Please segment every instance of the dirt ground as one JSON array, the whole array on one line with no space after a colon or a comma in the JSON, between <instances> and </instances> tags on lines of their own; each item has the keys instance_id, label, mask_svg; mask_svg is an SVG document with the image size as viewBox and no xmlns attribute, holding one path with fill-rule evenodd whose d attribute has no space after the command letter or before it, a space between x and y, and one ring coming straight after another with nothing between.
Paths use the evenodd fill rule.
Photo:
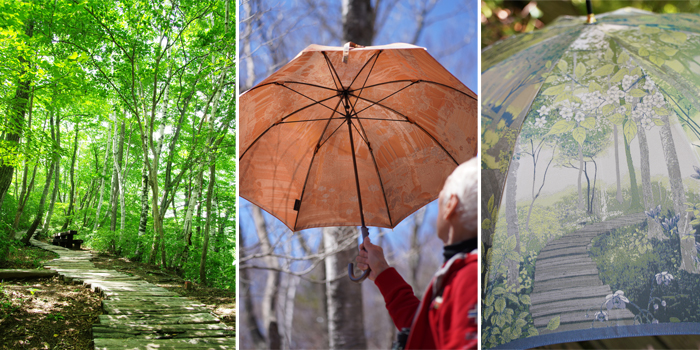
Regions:
<instances>
[{"instance_id":1,"label":"dirt ground","mask_svg":"<svg viewBox=\"0 0 700 350\"><path fill-rule=\"evenodd\" d=\"M92 349L91 325L98 321L98 315L103 314L100 296L81 286L66 284L55 277L50 279L18 280L0 282L0 349L52 349L61 350L74 349L79 350ZM137 262L107 254L95 254L94 264L98 268L112 269L141 277L147 281L202 303L232 329L235 329L235 292L204 287L194 285L186 289L183 279L171 272L161 270L158 266ZM57 257L54 253L33 247L14 249L7 260L0 267L4 269L33 269L42 267L43 262Z\"/></svg>"},{"instance_id":2,"label":"dirt ground","mask_svg":"<svg viewBox=\"0 0 700 350\"><path fill-rule=\"evenodd\" d=\"M0 285L0 349L92 349L91 325L97 321L97 316L102 314L101 299L98 295L81 286L65 284L55 277L42 279L3 281ZM55 258L56 254L37 248L32 247L13 250L7 261L0 266L0 268L29 269L41 267L43 261Z\"/></svg>"}]
</instances>

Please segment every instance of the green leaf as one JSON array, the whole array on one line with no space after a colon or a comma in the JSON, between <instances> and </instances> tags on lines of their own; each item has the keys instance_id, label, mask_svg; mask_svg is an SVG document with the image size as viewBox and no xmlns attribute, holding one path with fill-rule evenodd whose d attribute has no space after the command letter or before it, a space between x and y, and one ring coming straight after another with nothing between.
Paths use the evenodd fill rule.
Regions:
<instances>
[{"instance_id":1,"label":"green leaf","mask_svg":"<svg viewBox=\"0 0 700 350\"><path fill-rule=\"evenodd\" d=\"M614 68L614 65L610 64L607 64L600 68L595 71L592 75L595 76L606 76L612 73Z\"/></svg>"},{"instance_id":2,"label":"green leaf","mask_svg":"<svg viewBox=\"0 0 700 350\"><path fill-rule=\"evenodd\" d=\"M487 218L488 219L484 219L482 223L482 229L487 230L489 230L491 227L491 220Z\"/></svg>"},{"instance_id":3,"label":"green leaf","mask_svg":"<svg viewBox=\"0 0 700 350\"><path fill-rule=\"evenodd\" d=\"M77 52L73 52L68 58L72 60L74 60L78 57L78 53Z\"/></svg>"},{"instance_id":4,"label":"green leaf","mask_svg":"<svg viewBox=\"0 0 700 350\"><path fill-rule=\"evenodd\" d=\"M681 322L680 319L679 319L675 317L670 317L670 319L669 319L671 323L677 323Z\"/></svg>"},{"instance_id":5,"label":"green leaf","mask_svg":"<svg viewBox=\"0 0 700 350\"><path fill-rule=\"evenodd\" d=\"M544 95L558 95L562 93L565 90L566 84L560 84L562 85L552 86L546 89L541 93Z\"/></svg>"},{"instance_id":6,"label":"green leaf","mask_svg":"<svg viewBox=\"0 0 700 350\"><path fill-rule=\"evenodd\" d=\"M516 304L516 305L519 304L519 300L517 296L514 295L516 294L510 293L506 293L505 296L508 299L512 302ZM513 314L513 310L511 309L507 309L506 311L511 315Z\"/></svg>"},{"instance_id":7,"label":"green leaf","mask_svg":"<svg viewBox=\"0 0 700 350\"><path fill-rule=\"evenodd\" d=\"M520 299L521 303L525 305L529 305L531 304L531 300L529 295L523 294L521 296L520 294Z\"/></svg>"},{"instance_id":8,"label":"green leaf","mask_svg":"<svg viewBox=\"0 0 700 350\"><path fill-rule=\"evenodd\" d=\"M494 195L492 195L489 199L487 206L488 209L487 209L489 213L493 210L494 202Z\"/></svg>"},{"instance_id":9,"label":"green leaf","mask_svg":"<svg viewBox=\"0 0 700 350\"><path fill-rule=\"evenodd\" d=\"M600 91L602 92L602 86L595 82L591 82L589 85L589 89L588 90L589 92Z\"/></svg>"},{"instance_id":10,"label":"green leaf","mask_svg":"<svg viewBox=\"0 0 700 350\"><path fill-rule=\"evenodd\" d=\"M637 67L632 70L631 75L636 75L640 76L642 75L642 71L640 67Z\"/></svg>"},{"instance_id":11,"label":"green leaf","mask_svg":"<svg viewBox=\"0 0 700 350\"><path fill-rule=\"evenodd\" d=\"M605 53L604 58L609 61L612 60L612 59L614 55L613 51L609 48L608 48Z\"/></svg>"},{"instance_id":12,"label":"green leaf","mask_svg":"<svg viewBox=\"0 0 700 350\"><path fill-rule=\"evenodd\" d=\"M655 55L650 55L649 58L650 61L658 66L660 66L664 64L665 60L659 56Z\"/></svg>"},{"instance_id":13,"label":"green leaf","mask_svg":"<svg viewBox=\"0 0 700 350\"><path fill-rule=\"evenodd\" d=\"M623 130L624 128L624 134L628 143L629 145L636 135L637 131L637 126L634 120L628 120L625 124Z\"/></svg>"},{"instance_id":14,"label":"green leaf","mask_svg":"<svg viewBox=\"0 0 700 350\"><path fill-rule=\"evenodd\" d=\"M539 333L535 327L530 327L528 330L528 335L531 336L535 336L539 335Z\"/></svg>"},{"instance_id":15,"label":"green leaf","mask_svg":"<svg viewBox=\"0 0 700 350\"><path fill-rule=\"evenodd\" d=\"M571 98L571 93L569 92L565 92L557 96L553 103L554 104L556 104L562 101L569 100L567 99Z\"/></svg>"},{"instance_id":16,"label":"green leaf","mask_svg":"<svg viewBox=\"0 0 700 350\"><path fill-rule=\"evenodd\" d=\"M652 121L656 124L654 125L660 126L664 125L664 123L661 119L653 118L652 117Z\"/></svg>"},{"instance_id":17,"label":"green leaf","mask_svg":"<svg viewBox=\"0 0 700 350\"><path fill-rule=\"evenodd\" d=\"M678 51L677 49L673 48L666 47L662 49L662 51L663 53L670 58L674 56Z\"/></svg>"},{"instance_id":18,"label":"green leaf","mask_svg":"<svg viewBox=\"0 0 700 350\"><path fill-rule=\"evenodd\" d=\"M585 74L586 72L586 68L584 64L580 62L576 65L575 72L576 78L580 80Z\"/></svg>"},{"instance_id":19,"label":"green leaf","mask_svg":"<svg viewBox=\"0 0 700 350\"><path fill-rule=\"evenodd\" d=\"M665 61L665 65L669 66L671 68L678 73L682 73L685 71L685 67L679 61L675 60L668 60L670 61Z\"/></svg>"},{"instance_id":20,"label":"green leaf","mask_svg":"<svg viewBox=\"0 0 700 350\"><path fill-rule=\"evenodd\" d=\"M611 83L615 83L619 82L623 79L625 75L629 75L629 70L626 68L621 68L610 80Z\"/></svg>"},{"instance_id":21,"label":"green leaf","mask_svg":"<svg viewBox=\"0 0 700 350\"><path fill-rule=\"evenodd\" d=\"M605 115L606 115L612 111L614 110L615 106L612 104L605 104L601 109L602 113Z\"/></svg>"},{"instance_id":22,"label":"green leaf","mask_svg":"<svg viewBox=\"0 0 700 350\"><path fill-rule=\"evenodd\" d=\"M504 298L500 297L502 298L498 298L495 303L495 309L498 313L502 313L506 306L506 302Z\"/></svg>"},{"instance_id":23,"label":"green leaf","mask_svg":"<svg viewBox=\"0 0 700 350\"><path fill-rule=\"evenodd\" d=\"M485 300L485 304L488 306L492 305L494 302L494 298L495 298L493 294L491 293L487 295Z\"/></svg>"},{"instance_id":24,"label":"green leaf","mask_svg":"<svg viewBox=\"0 0 700 350\"><path fill-rule=\"evenodd\" d=\"M513 251L511 251L506 254L506 258L513 261L519 262L521 261L521 257L520 256L517 252Z\"/></svg>"},{"instance_id":25,"label":"green leaf","mask_svg":"<svg viewBox=\"0 0 700 350\"><path fill-rule=\"evenodd\" d=\"M550 83L558 79L558 76L554 75L551 75L546 78L545 83Z\"/></svg>"},{"instance_id":26,"label":"green leaf","mask_svg":"<svg viewBox=\"0 0 700 350\"><path fill-rule=\"evenodd\" d=\"M644 47L640 47L638 51L638 54L643 57L645 57L649 55L649 51Z\"/></svg>"},{"instance_id":27,"label":"green leaf","mask_svg":"<svg viewBox=\"0 0 700 350\"><path fill-rule=\"evenodd\" d=\"M548 60L549 61L546 61L545 66L548 70L550 68L552 64L551 60Z\"/></svg>"},{"instance_id":28,"label":"green leaf","mask_svg":"<svg viewBox=\"0 0 700 350\"><path fill-rule=\"evenodd\" d=\"M616 125L622 125L624 122L625 118L626 117L619 113L616 113L608 117L608 120L612 123Z\"/></svg>"},{"instance_id":29,"label":"green leaf","mask_svg":"<svg viewBox=\"0 0 700 350\"><path fill-rule=\"evenodd\" d=\"M560 120L554 124L550 130L545 136L549 135L565 133L571 130L576 126L576 122L572 121Z\"/></svg>"},{"instance_id":30,"label":"green leaf","mask_svg":"<svg viewBox=\"0 0 700 350\"><path fill-rule=\"evenodd\" d=\"M659 32L661 30L657 27L652 27L644 25L639 27L642 33L647 34L655 34Z\"/></svg>"},{"instance_id":31,"label":"green leaf","mask_svg":"<svg viewBox=\"0 0 700 350\"><path fill-rule=\"evenodd\" d=\"M485 308L484 313L484 319L488 319L489 317L492 313L494 309L492 306L489 306Z\"/></svg>"},{"instance_id":32,"label":"green leaf","mask_svg":"<svg viewBox=\"0 0 700 350\"><path fill-rule=\"evenodd\" d=\"M549 320L547 327L548 330L552 331L556 330L559 326L560 322L560 316L557 316Z\"/></svg>"},{"instance_id":33,"label":"green leaf","mask_svg":"<svg viewBox=\"0 0 700 350\"><path fill-rule=\"evenodd\" d=\"M617 62L618 64L622 64L626 63L629 59L629 55L625 52L624 52L618 56Z\"/></svg>"},{"instance_id":34,"label":"green leaf","mask_svg":"<svg viewBox=\"0 0 700 350\"><path fill-rule=\"evenodd\" d=\"M557 66L562 72L566 73L566 72L568 68L568 64L564 59L560 59L557 64Z\"/></svg>"},{"instance_id":35,"label":"green leaf","mask_svg":"<svg viewBox=\"0 0 700 350\"><path fill-rule=\"evenodd\" d=\"M583 122L580 123L580 126L585 127L583 128L591 129L595 128L596 123L596 119L593 117L586 117Z\"/></svg>"},{"instance_id":36,"label":"green leaf","mask_svg":"<svg viewBox=\"0 0 700 350\"><path fill-rule=\"evenodd\" d=\"M500 328L504 327L506 322L506 318L502 315L498 315L496 319L496 323Z\"/></svg>"},{"instance_id":37,"label":"green leaf","mask_svg":"<svg viewBox=\"0 0 700 350\"><path fill-rule=\"evenodd\" d=\"M585 141L586 137L586 133L585 129L581 127L578 127L574 129L572 133L573 138L580 144L581 144Z\"/></svg>"},{"instance_id":38,"label":"green leaf","mask_svg":"<svg viewBox=\"0 0 700 350\"><path fill-rule=\"evenodd\" d=\"M655 107L653 109L657 115L664 116L669 114L670 113L667 109L663 108L659 108Z\"/></svg>"},{"instance_id":39,"label":"green leaf","mask_svg":"<svg viewBox=\"0 0 700 350\"><path fill-rule=\"evenodd\" d=\"M517 238L514 234L513 236L510 236L506 241L504 249L507 251L512 251L516 248L517 242Z\"/></svg>"},{"instance_id":40,"label":"green leaf","mask_svg":"<svg viewBox=\"0 0 700 350\"><path fill-rule=\"evenodd\" d=\"M514 324L516 328L521 328L527 324L527 323L528 322L523 319L517 319Z\"/></svg>"},{"instance_id":41,"label":"green leaf","mask_svg":"<svg viewBox=\"0 0 700 350\"><path fill-rule=\"evenodd\" d=\"M505 293L507 293L506 292L505 288L501 287L495 287L492 292L494 296L495 295L501 295Z\"/></svg>"},{"instance_id":42,"label":"green leaf","mask_svg":"<svg viewBox=\"0 0 700 350\"><path fill-rule=\"evenodd\" d=\"M633 89L629 91L626 93L634 97L643 97L647 95L648 94L644 91L640 89Z\"/></svg>"},{"instance_id":43,"label":"green leaf","mask_svg":"<svg viewBox=\"0 0 700 350\"><path fill-rule=\"evenodd\" d=\"M524 311L520 313L518 317L520 319L525 319L529 314L529 312L525 311Z\"/></svg>"}]
</instances>

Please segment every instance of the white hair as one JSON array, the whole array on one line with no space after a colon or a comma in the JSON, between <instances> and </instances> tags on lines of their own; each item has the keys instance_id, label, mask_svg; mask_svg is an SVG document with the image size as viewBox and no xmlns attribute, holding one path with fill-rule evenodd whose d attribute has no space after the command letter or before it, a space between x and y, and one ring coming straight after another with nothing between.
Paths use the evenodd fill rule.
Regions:
<instances>
[{"instance_id":1,"label":"white hair","mask_svg":"<svg viewBox=\"0 0 700 350\"><path fill-rule=\"evenodd\" d=\"M477 156L458 166L448 177L439 196L439 205L442 205L444 200L447 200L453 193L459 200L459 204L456 209L456 214L463 227L469 232L476 232L478 225L478 193L479 187L480 157Z\"/></svg>"}]
</instances>

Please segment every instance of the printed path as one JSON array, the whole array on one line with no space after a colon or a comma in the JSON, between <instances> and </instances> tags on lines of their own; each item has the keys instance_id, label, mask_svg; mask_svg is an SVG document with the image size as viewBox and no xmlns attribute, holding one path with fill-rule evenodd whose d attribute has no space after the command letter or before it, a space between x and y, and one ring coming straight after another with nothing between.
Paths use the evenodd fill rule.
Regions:
<instances>
[{"instance_id":1,"label":"printed path","mask_svg":"<svg viewBox=\"0 0 700 350\"><path fill-rule=\"evenodd\" d=\"M210 313L203 305L145 281L138 277L107 269L96 269L91 261L92 255L89 251L72 250L31 239L31 244L46 250L53 251L61 257L45 263L45 267L57 271L64 280L78 282L104 296L103 307L105 314L99 316L99 323L93 326L94 350L124 349L235 349L235 332Z\"/></svg>"},{"instance_id":2,"label":"printed path","mask_svg":"<svg viewBox=\"0 0 700 350\"><path fill-rule=\"evenodd\" d=\"M590 224L579 230L548 243L538 254L535 267L535 275L530 310L534 323L540 334L552 333L546 328L551 319L560 316L560 324L556 332L614 325L633 325L634 314L627 309L604 310L609 313L609 322L592 322L595 314L601 308L606 296L613 293L609 285L603 285L598 275L598 268L588 254L588 249L593 238L615 229L643 223L646 219L644 212L625 216L598 223Z\"/></svg>"}]
</instances>

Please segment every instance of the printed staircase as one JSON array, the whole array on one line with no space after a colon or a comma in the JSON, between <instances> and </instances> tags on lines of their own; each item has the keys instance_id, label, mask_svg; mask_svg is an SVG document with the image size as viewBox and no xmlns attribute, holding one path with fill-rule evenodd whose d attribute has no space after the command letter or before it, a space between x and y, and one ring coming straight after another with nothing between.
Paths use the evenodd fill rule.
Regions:
<instances>
[{"instance_id":1,"label":"printed staircase","mask_svg":"<svg viewBox=\"0 0 700 350\"><path fill-rule=\"evenodd\" d=\"M61 257L45 263L45 268L55 270L66 281L79 282L94 291L102 294L105 298L103 302L104 315L100 315L98 324L93 325L94 350L124 349L235 349L235 332L210 313L203 305L140 279L114 270L96 269L91 261L92 255L89 251L72 250L31 239L32 245L54 252Z\"/></svg>"},{"instance_id":2,"label":"printed staircase","mask_svg":"<svg viewBox=\"0 0 700 350\"><path fill-rule=\"evenodd\" d=\"M614 325L633 325L634 314L627 309L619 309L607 310L609 322L593 322L595 313L600 310L606 296L613 293L609 285L604 285L598 276L597 266L589 256L588 249L593 238L615 229L643 223L647 218L643 212L588 225L582 229L550 242L539 253L536 262L533 292L531 294L531 302L530 311L539 334L552 333L546 328L552 318L560 316L560 324L556 332Z\"/></svg>"}]
</instances>

